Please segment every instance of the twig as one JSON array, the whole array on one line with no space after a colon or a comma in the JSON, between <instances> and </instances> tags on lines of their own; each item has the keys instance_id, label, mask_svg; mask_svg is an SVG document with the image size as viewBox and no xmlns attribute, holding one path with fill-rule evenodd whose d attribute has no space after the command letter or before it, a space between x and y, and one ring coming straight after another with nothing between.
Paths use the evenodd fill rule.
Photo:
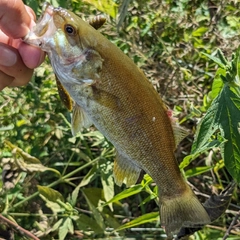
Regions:
<instances>
[{"instance_id":1,"label":"twig","mask_svg":"<svg viewBox=\"0 0 240 240\"><path fill-rule=\"evenodd\" d=\"M234 226L234 225L239 217L240 215L240 211L238 211L238 212L232 221L224 236L222 240L226 240L228 237L231 231Z\"/></svg>"},{"instance_id":2,"label":"twig","mask_svg":"<svg viewBox=\"0 0 240 240\"><path fill-rule=\"evenodd\" d=\"M27 230L23 228L16 223L3 216L4 215L0 214L0 220L1 220L8 223L8 224L12 226L19 231L28 237L30 237L32 239L37 240L41 240L38 238L30 232Z\"/></svg>"}]
</instances>

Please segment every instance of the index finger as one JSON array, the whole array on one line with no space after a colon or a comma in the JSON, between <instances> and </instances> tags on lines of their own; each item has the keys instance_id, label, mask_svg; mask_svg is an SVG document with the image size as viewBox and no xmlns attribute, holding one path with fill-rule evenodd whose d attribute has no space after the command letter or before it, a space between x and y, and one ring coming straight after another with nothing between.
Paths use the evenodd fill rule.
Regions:
<instances>
[{"instance_id":1,"label":"index finger","mask_svg":"<svg viewBox=\"0 0 240 240\"><path fill-rule=\"evenodd\" d=\"M30 24L31 23L31 19L27 11L26 10L25 6L21 0L0 0L0 27L3 32L7 35L13 38L19 38L23 37L28 33Z\"/></svg>"}]
</instances>

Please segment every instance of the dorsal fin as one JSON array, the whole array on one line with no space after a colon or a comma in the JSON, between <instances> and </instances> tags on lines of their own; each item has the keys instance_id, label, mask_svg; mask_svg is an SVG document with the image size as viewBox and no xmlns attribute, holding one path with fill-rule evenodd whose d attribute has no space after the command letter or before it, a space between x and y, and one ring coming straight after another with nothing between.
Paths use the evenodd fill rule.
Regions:
<instances>
[{"instance_id":1,"label":"dorsal fin","mask_svg":"<svg viewBox=\"0 0 240 240\"><path fill-rule=\"evenodd\" d=\"M97 30L98 29L102 26L103 26L106 21L106 19L103 15L100 15L96 16L90 19L88 23L94 28Z\"/></svg>"},{"instance_id":2,"label":"dorsal fin","mask_svg":"<svg viewBox=\"0 0 240 240\"><path fill-rule=\"evenodd\" d=\"M73 108L73 111L71 123L72 131L73 136L75 136L78 132L82 130L82 128L87 128L91 126L92 124L90 120L84 110L76 103L75 104Z\"/></svg>"},{"instance_id":3,"label":"dorsal fin","mask_svg":"<svg viewBox=\"0 0 240 240\"><path fill-rule=\"evenodd\" d=\"M189 131L184 128L180 126L179 127L178 120L178 119L173 116L173 111L169 109L167 110L167 114L170 119L173 131L175 142L175 146L177 147L180 142L186 137L189 135Z\"/></svg>"},{"instance_id":4,"label":"dorsal fin","mask_svg":"<svg viewBox=\"0 0 240 240\"><path fill-rule=\"evenodd\" d=\"M61 100L65 106L66 106L69 111L71 111L73 107L73 100L71 98L69 94L58 79L56 75L55 74L57 86L59 95Z\"/></svg>"},{"instance_id":5,"label":"dorsal fin","mask_svg":"<svg viewBox=\"0 0 240 240\"><path fill-rule=\"evenodd\" d=\"M176 148L180 142L186 137L189 135L189 132L184 128L180 126L175 122L171 122L173 130L175 142Z\"/></svg>"}]
</instances>

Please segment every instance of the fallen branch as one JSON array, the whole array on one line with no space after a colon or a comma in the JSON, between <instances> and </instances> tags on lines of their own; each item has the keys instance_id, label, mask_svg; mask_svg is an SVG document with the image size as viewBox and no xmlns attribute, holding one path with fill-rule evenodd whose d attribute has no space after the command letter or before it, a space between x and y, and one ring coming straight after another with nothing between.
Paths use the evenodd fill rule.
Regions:
<instances>
[{"instance_id":1,"label":"fallen branch","mask_svg":"<svg viewBox=\"0 0 240 240\"><path fill-rule=\"evenodd\" d=\"M23 228L16 223L3 216L4 215L0 214L0 220L7 223L8 224L15 228L15 229L19 231L26 236L29 237L34 240L41 240L38 238L30 232L27 230Z\"/></svg>"},{"instance_id":2,"label":"fallen branch","mask_svg":"<svg viewBox=\"0 0 240 240\"><path fill-rule=\"evenodd\" d=\"M226 240L230 234L232 229L234 226L237 220L240 216L240 211L238 211L238 212L232 221L224 236L222 240Z\"/></svg>"}]
</instances>

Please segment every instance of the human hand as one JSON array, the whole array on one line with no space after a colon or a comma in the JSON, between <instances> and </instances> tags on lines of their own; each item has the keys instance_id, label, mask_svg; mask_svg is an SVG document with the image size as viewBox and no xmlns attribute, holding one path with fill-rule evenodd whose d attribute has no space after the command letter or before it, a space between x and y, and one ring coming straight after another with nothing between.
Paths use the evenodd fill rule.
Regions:
<instances>
[{"instance_id":1,"label":"human hand","mask_svg":"<svg viewBox=\"0 0 240 240\"><path fill-rule=\"evenodd\" d=\"M20 86L24 85L29 82L33 73L33 69L38 66L43 62L45 54L41 50L25 43L20 39L28 33L30 27L33 27L36 17L32 9L24 5L21 0L0 0L0 91L7 86L12 87Z\"/></svg>"}]
</instances>

